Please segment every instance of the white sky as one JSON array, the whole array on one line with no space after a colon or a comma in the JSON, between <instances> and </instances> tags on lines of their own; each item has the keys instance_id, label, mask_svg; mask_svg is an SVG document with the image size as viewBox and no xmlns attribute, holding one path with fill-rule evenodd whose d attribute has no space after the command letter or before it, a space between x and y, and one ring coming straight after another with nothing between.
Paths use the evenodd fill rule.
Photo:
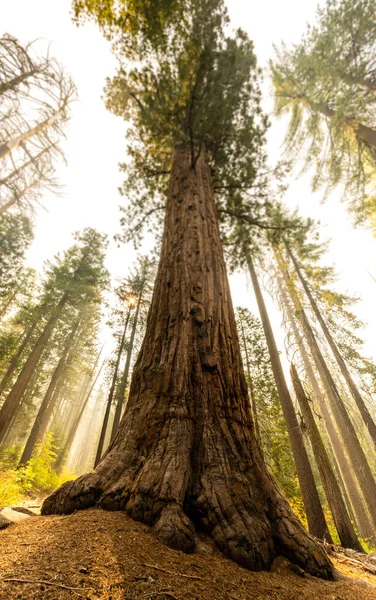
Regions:
<instances>
[{"instance_id":1,"label":"white sky","mask_svg":"<svg viewBox=\"0 0 376 600\"><path fill-rule=\"evenodd\" d=\"M65 249L72 243L72 233L90 225L111 236L120 230L118 205L123 202L116 190L123 180L117 165L125 157L124 122L106 111L101 97L105 78L112 75L116 68L116 61L111 55L109 46L93 23L79 28L71 23L70 0L13 0L9 2L2 1L0 34L7 32L19 38L23 44L39 38L38 46L42 53L51 41L51 52L66 68L78 87L79 101L74 105L65 145L68 167L59 167L58 174L65 187L63 198L45 197L43 202L48 211L38 211L35 230L35 242L28 254L28 263L40 271L44 260ZM362 299L356 310L358 316L367 321L366 340L366 352L376 358L376 316L375 305L376 285L366 272L376 273L375 257L376 241L363 229L354 230L343 208L334 197L324 205L320 204L321 194L310 192L309 176L305 176L292 183L285 199L291 207L299 206L302 214L320 219L324 238L332 238L328 262L336 264L340 277L337 288L359 295ZM227 0L233 25L245 29L253 40L260 65L264 67L273 53L272 45L284 40L288 45L299 40L307 22L313 22L317 1L313 0L265 0L256 3L243 0ZM107 265L114 277L125 276L137 256L131 245L118 247L112 242L109 251ZM246 277L240 274L231 277L234 305L253 306L253 300L246 284ZM279 158L284 131L284 123L273 123L269 136L269 150L272 158ZM283 342L279 330L279 317L275 310L271 312L280 348ZM265 105L269 111L272 107L271 98L265 97Z\"/></svg>"}]
</instances>

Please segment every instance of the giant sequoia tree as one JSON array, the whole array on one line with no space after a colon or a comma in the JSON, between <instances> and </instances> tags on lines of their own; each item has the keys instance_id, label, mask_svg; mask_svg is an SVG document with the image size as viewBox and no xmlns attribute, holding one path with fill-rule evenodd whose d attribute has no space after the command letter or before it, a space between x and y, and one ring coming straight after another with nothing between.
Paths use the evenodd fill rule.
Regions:
<instances>
[{"instance_id":1,"label":"giant sequoia tree","mask_svg":"<svg viewBox=\"0 0 376 600\"><path fill-rule=\"evenodd\" d=\"M166 181L161 173L168 171L169 179L165 201L165 220L159 266L143 344L134 368L126 410L113 443L94 471L64 485L44 502L43 514L66 513L96 505L111 510L125 510L131 516L152 526L154 533L170 546L193 552L197 542L196 529L205 530L228 556L250 569L267 569L277 552L286 555L312 573L329 579L333 577L332 566L316 542L303 528L268 474L255 436L220 238L213 192L213 180L225 186L249 186L254 179L264 128L260 112L255 60L251 43L242 31L229 38L222 33L225 16L221 6L210 0L191 4L184 35L170 35L168 48L149 53L140 66L126 73L125 68L108 87L108 103L116 112L132 119L134 126L132 149L134 173L144 173L144 183L152 173L160 175L159 183L151 186L153 192L165 189ZM151 210L152 194L147 194L135 205L140 210ZM137 181L130 173L129 186Z\"/></svg>"}]
</instances>

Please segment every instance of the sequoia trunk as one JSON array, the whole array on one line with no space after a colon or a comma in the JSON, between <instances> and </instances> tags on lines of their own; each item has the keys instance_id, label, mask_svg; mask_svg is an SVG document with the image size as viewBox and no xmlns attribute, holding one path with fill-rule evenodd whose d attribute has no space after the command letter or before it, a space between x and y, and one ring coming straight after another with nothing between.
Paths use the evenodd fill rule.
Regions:
<instances>
[{"instance_id":1,"label":"sequoia trunk","mask_svg":"<svg viewBox=\"0 0 376 600\"><path fill-rule=\"evenodd\" d=\"M302 526L268 474L255 438L232 306L213 199L210 171L203 149L192 167L190 151L178 150L173 159L160 261L143 344L134 368L126 410L115 439L95 471L65 484L43 503L42 514L66 513L96 505L111 510L125 510L131 517L151 525L155 534L169 546L193 552L198 542L194 526L209 533L223 553L244 566L256 570L268 568L276 554L283 554L313 574L333 579L333 567L321 548Z\"/></svg>"}]
</instances>

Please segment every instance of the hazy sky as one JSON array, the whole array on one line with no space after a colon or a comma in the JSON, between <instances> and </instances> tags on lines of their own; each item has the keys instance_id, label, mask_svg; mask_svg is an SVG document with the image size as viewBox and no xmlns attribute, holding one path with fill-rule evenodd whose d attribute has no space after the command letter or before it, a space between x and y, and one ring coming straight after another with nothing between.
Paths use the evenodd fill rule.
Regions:
<instances>
[{"instance_id":1,"label":"hazy sky","mask_svg":"<svg viewBox=\"0 0 376 600\"><path fill-rule=\"evenodd\" d=\"M72 244L71 233L90 225L112 236L119 230L119 204L124 201L116 191L122 180L117 164L125 158L124 122L106 111L101 97L105 78L112 75L116 68L116 62L110 52L109 44L104 40L94 24L78 28L71 23L70 0L13 0L7 3L3 0L1 14L1 33L7 32L19 38L23 44L37 38L41 53L51 41L51 52L66 68L78 86L79 100L74 105L65 144L68 165L59 167L58 174L66 189L62 198L45 197L43 201L47 211L39 210L36 221L35 242L28 254L28 263L40 270L44 260ZM366 271L376 274L375 256L376 242L364 229L354 230L342 206L334 196L322 206L320 193L312 194L308 175L292 183L285 199L291 207L299 206L301 213L320 219L324 237L332 238L328 261L336 264L339 274L338 288L363 297L355 312L369 324L366 331L366 352L376 358L376 319L375 308L376 285ZM227 0L233 26L245 28L255 43L255 49L261 66L265 66L273 51L272 45L284 40L288 45L299 40L306 23L314 19L317 0L264 0L260 2L246 2L242 0ZM125 276L136 256L131 245L118 249L112 242L107 264L114 276ZM231 286L235 305L254 305L244 275L231 276ZM285 123L273 123L269 136L269 151L272 158L279 158ZM270 111L273 105L267 94L269 85L266 81L265 107ZM272 315L275 327L279 329L278 315L274 310ZM278 342L282 345L282 337L277 332Z\"/></svg>"}]
</instances>

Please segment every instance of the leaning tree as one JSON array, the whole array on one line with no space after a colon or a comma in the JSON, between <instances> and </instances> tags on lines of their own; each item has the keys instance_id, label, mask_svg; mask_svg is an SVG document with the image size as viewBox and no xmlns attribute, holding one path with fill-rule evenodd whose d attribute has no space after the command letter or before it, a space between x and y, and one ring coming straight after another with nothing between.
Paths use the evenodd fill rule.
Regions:
<instances>
[{"instance_id":1,"label":"leaning tree","mask_svg":"<svg viewBox=\"0 0 376 600\"><path fill-rule=\"evenodd\" d=\"M65 137L66 125L70 115L71 105L76 96L75 85L59 63L47 53L43 56L36 56L34 42L23 46L16 38L5 33L0 39L0 104L1 108L0 123L0 216L13 211L33 212L36 205L40 203L41 190L58 191L59 186L54 176L56 164L65 157L61 145L61 139Z\"/></svg>"},{"instance_id":2,"label":"leaning tree","mask_svg":"<svg viewBox=\"0 0 376 600\"><path fill-rule=\"evenodd\" d=\"M109 510L125 510L132 518L147 523L165 544L188 552L196 550L197 530L204 530L227 556L253 570L268 569L277 553L285 555L315 575L333 579L333 567L315 540L305 531L267 471L254 430L219 231L213 188L248 187L255 178L262 148L266 123L261 111L257 68L252 44L242 30L227 38L224 33L226 15L219 1L191 2L186 21L170 34L162 50L150 48L139 65L122 69L107 88L108 107L132 121L130 151L134 162L126 184L135 190L133 213L140 216L165 206L165 218L159 266L144 341L134 368L126 410L115 439L94 471L66 483L43 503L43 514L66 513L96 505ZM226 198L218 193L215 200L220 204ZM145 192L138 188L141 174Z\"/></svg>"}]
</instances>

